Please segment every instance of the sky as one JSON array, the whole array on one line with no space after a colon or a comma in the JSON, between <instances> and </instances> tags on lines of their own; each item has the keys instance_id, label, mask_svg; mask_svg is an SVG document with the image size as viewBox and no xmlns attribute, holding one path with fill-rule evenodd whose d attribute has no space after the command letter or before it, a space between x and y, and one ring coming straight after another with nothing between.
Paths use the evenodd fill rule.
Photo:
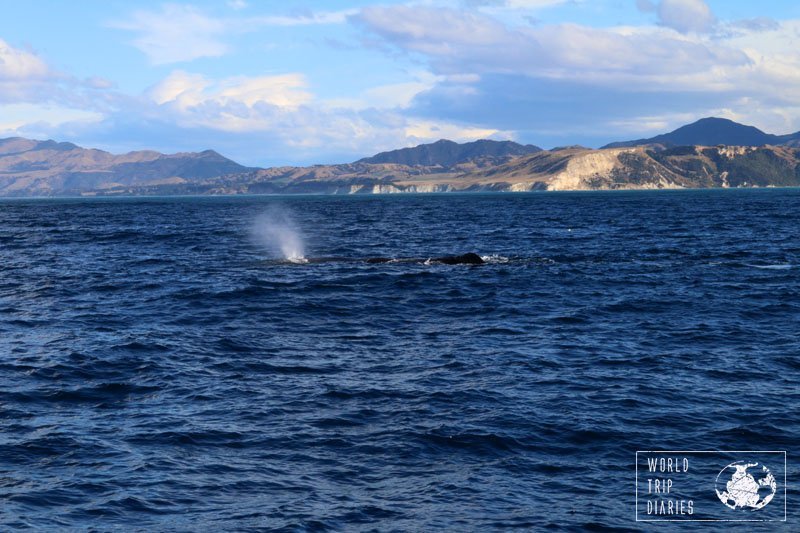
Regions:
<instances>
[{"instance_id":1,"label":"sky","mask_svg":"<svg viewBox=\"0 0 800 533\"><path fill-rule=\"evenodd\" d=\"M5 0L0 19L0 136L60 140L119 153L146 148L167 152L215 150L243 164L265 166L347 162L385 150L420 144L444 138L462 142L485 138L535 144L545 148L575 144L597 147L609 142L652 136L708 116L722 116L778 134L800 131L800 2L789 0L461 0L380 1L352 0L305 1L233 0L181 2L98 0L67 2L52 0Z\"/></svg>"}]
</instances>

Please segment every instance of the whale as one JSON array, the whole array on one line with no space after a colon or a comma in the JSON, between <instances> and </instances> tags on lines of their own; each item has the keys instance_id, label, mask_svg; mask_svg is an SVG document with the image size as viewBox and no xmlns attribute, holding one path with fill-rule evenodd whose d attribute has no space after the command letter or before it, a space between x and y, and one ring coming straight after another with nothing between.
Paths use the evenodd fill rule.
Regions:
<instances>
[{"instance_id":1,"label":"whale","mask_svg":"<svg viewBox=\"0 0 800 533\"><path fill-rule=\"evenodd\" d=\"M341 257L319 257L303 258L302 261L292 260L280 260L281 264L286 261L297 264L313 264L343 262L356 263L361 262L369 264L404 263L456 265L482 265L486 263L481 256L472 252L459 255L452 255L433 257L388 257L380 256L363 258Z\"/></svg>"},{"instance_id":2,"label":"whale","mask_svg":"<svg viewBox=\"0 0 800 533\"><path fill-rule=\"evenodd\" d=\"M480 265L486 263L478 254L470 252L462 255L448 256L433 258L431 261L449 265L459 265L463 264L474 265Z\"/></svg>"},{"instance_id":3,"label":"whale","mask_svg":"<svg viewBox=\"0 0 800 533\"><path fill-rule=\"evenodd\" d=\"M392 262L423 262L438 263L448 265L460 265L464 264L471 265L481 265L486 263L478 254L470 252L465 254L436 257L425 259L397 259L385 257L374 257L366 259L365 263L372 264L380 264Z\"/></svg>"}]
</instances>

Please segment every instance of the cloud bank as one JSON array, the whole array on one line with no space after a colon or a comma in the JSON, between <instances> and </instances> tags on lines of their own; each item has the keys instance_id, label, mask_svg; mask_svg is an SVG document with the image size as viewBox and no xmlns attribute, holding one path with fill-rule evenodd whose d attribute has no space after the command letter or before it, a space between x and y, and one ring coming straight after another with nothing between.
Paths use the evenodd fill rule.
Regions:
<instances>
[{"instance_id":1,"label":"cloud bank","mask_svg":"<svg viewBox=\"0 0 800 533\"><path fill-rule=\"evenodd\" d=\"M305 163L350 160L382 150L445 138L463 141L484 137L507 138L548 146L576 142L593 145L664 130L707 115L725 116L780 133L800 130L800 21L761 17L728 21L715 15L704 0L630 0L629 11L650 20L649 24L598 26L559 21L529 24L523 15L558 9L584 9L585 3L554 0L453 0L410 5L401 3L330 11L300 11L266 16L255 12L255 3L230 2L218 16L191 5L166 4L156 9L137 9L111 27L146 57L159 78L141 92L123 92L103 78L80 79L53 68L41 54L0 40L0 109L6 118L0 122L0 134L56 137L111 149L151 147L168 151L215 148L247 164ZM237 34L268 38L271 32L321 25L339 27L350 43L334 50L341 54L341 76L374 80L358 89L332 96L325 85L299 65L295 68L226 76L222 67L237 55ZM346 62L357 54L371 54L389 65L404 65L404 78L383 81L366 67Z\"/></svg>"}]
</instances>

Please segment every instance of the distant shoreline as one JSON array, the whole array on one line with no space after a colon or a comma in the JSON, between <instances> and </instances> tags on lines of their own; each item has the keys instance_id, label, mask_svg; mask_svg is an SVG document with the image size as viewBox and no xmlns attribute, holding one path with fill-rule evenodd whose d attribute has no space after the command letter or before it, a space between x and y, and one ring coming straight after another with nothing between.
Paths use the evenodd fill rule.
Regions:
<instances>
[{"instance_id":1,"label":"distant shoreline","mask_svg":"<svg viewBox=\"0 0 800 533\"><path fill-rule=\"evenodd\" d=\"M212 150L166 154L153 151L140 151L117 155L72 144L19 138L0 139L0 195L6 197L120 195L142 196L270 194L352 195L567 191L586 190L652 190L789 187L800 186L800 135L774 136L727 120L708 118L655 138L616 143L597 149L574 145L547 150L510 141L479 140L460 144L447 140L384 152L344 164L260 168L244 166Z\"/></svg>"},{"instance_id":2,"label":"distant shoreline","mask_svg":"<svg viewBox=\"0 0 800 533\"><path fill-rule=\"evenodd\" d=\"M783 187L718 187L696 188L630 189L550 190L522 191L461 191L439 192L375 193L340 194L324 193L257 193L225 194L184 194L92 195L38 196L0 196L0 202L13 201L106 200L163 199L161 200L178 199L286 198L379 198L394 197L400 198L409 197L494 196L533 196L605 194L680 193L692 193L717 191L722 192L769 191L787 191L800 190L800 186L785 186Z\"/></svg>"}]
</instances>

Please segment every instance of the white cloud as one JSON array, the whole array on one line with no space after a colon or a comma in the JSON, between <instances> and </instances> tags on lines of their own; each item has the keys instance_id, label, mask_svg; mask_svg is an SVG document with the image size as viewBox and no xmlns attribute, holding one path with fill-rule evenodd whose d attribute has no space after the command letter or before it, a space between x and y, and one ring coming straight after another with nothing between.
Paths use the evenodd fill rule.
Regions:
<instances>
[{"instance_id":1,"label":"white cloud","mask_svg":"<svg viewBox=\"0 0 800 533\"><path fill-rule=\"evenodd\" d=\"M98 122L104 117L96 112L68 108L63 106L43 104L18 103L14 104L0 105L0 136L13 136L30 135L38 130L44 132L51 128L58 127L71 122ZM34 133L33 136L42 136Z\"/></svg>"},{"instance_id":2,"label":"white cloud","mask_svg":"<svg viewBox=\"0 0 800 533\"><path fill-rule=\"evenodd\" d=\"M564 136L561 144L584 141L579 135L585 131L608 141L635 136L637 131L656 134L710 113L725 116L780 133L800 129L800 21L717 21L704 1L695 0L638 1L639 8L655 12L649 26L600 28L570 23L529 25L523 22L525 12L565 2L558 0L451 0L443 2L421 0L420 4L372 6L359 11L299 12L289 16L244 16L223 6L220 18L192 6L169 4L156 11L138 11L116 27L135 32L135 43L155 63L165 64L230 53L235 35L272 26L338 24L351 19L370 34L365 40L393 54L408 54L418 70L407 73L406 79L367 88L335 100L318 98L306 75L296 72L265 76L226 77L176 70L142 95L120 96L106 79L77 80L55 71L34 52L14 48L0 40L0 107L0 130L22 132L51 132L50 136L93 144L81 130L120 146L136 144L164 150L216 148L247 163L264 164L264 151L279 161L330 161L331 154L367 155L377 151L446 138L462 141L485 137L512 138L525 131L525 140L541 144L537 135ZM233 9L244 3L234 0L228 6ZM481 9L457 9L467 4Z\"/></svg>"},{"instance_id":3,"label":"white cloud","mask_svg":"<svg viewBox=\"0 0 800 533\"><path fill-rule=\"evenodd\" d=\"M350 15L356 14L356 10L348 10L329 12L302 12L289 16L243 17L233 18L215 17L191 5L167 4L158 11L137 10L131 14L128 20L110 22L111 27L138 33L132 44L146 55L152 64L159 65L190 61L205 57L220 57L232 51L228 41L233 34L255 31L266 26L290 26L344 23ZM247 7L246 2L235 1L228 4L237 11Z\"/></svg>"},{"instance_id":4,"label":"white cloud","mask_svg":"<svg viewBox=\"0 0 800 533\"><path fill-rule=\"evenodd\" d=\"M45 104L55 109L79 109L98 110L105 107L114 96L109 90L111 86L109 81L98 77L81 80L54 70L43 58L31 51L14 47L0 38L0 104Z\"/></svg>"},{"instance_id":5,"label":"white cloud","mask_svg":"<svg viewBox=\"0 0 800 533\"><path fill-rule=\"evenodd\" d=\"M31 52L13 47L4 40L0 39L0 102L26 102L45 99L58 87L57 76L41 58Z\"/></svg>"},{"instance_id":6,"label":"white cloud","mask_svg":"<svg viewBox=\"0 0 800 533\"><path fill-rule=\"evenodd\" d=\"M647 13L656 11L656 6L652 0L636 0L636 5L639 10Z\"/></svg>"},{"instance_id":7,"label":"white cloud","mask_svg":"<svg viewBox=\"0 0 800 533\"><path fill-rule=\"evenodd\" d=\"M19 49L0 39L0 137L21 136L46 137L49 132L73 122L89 123L101 120L103 116L99 110L107 106L110 96L103 92L110 88L108 81L101 78L91 78L82 81L53 70L44 59L31 51Z\"/></svg>"},{"instance_id":8,"label":"white cloud","mask_svg":"<svg viewBox=\"0 0 800 533\"><path fill-rule=\"evenodd\" d=\"M145 53L153 64L165 64L191 60L202 57L218 57L228 52L228 46L221 40L226 31L226 24L219 19L208 16L192 6L185 5L167 4L158 12L140 10L133 13L129 21L111 23L111 27L136 32L140 35L131 43Z\"/></svg>"},{"instance_id":9,"label":"white cloud","mask_svg":"<svg viewBox=\"0 0 800 533\"><path fill-rule=\"evenodd\" d=\"M538 9L567 3L570 0L506 0L505 5L511 8L522 9Z\"/></svg>"},{"instance_id":10,"label":"white cloud","mask_svg":"<svg viewBox=\"0 0 800 533\"><path fill-rule=\"evenodd\" d=\"M651 0L636 0L636 5L638 10L645 13L656 13L660 25L674 29L682 33L688 33L692 32L705 33L712 30L716 22L715 17L705 0L662 0L658 2Z\"/></svg>"},{"instance_id":11,"label":"white cloud","mask_svg":"<svg viewBox=\"0 0 800 533\"><path fill-rule=\"evenodd\" d=\"M255 28L265 26L293 26L341 24L346 22L350 16L356 15L359 11L355 9L325 12L303 12L290 16L273 16L255 17L236 22L244 27Z\"/></svg>"},{"instance_id":12,"label":"white cloud","mask_svg":"<svg viewBox=\"0 0 800 533\"><path fill-rule=\"evenodd\" d=\"M149 98L159 107L157 113L170 112L179 123L185 126L199 126L228 131L256 131L273 128L279 115L293 111L300 106L311 101L313 97L307 90L307 82L302 74L294 74L254 77L236 77L217 80L212 80L198 74L175 71L148 91Z\"/></svg>"},{"instance_id":13,"label":"white cloud","mask_svg":"<svg viewBox=\"0 0 800 533\"><path fill-rule=\"evenodd\" d=\"M465 142L489 138L507 140L515 138L512 132L489 128L480 128L460 125L443 121L419 120L411 120L404 129L408 144L410 145L442 139L453 140L457 142Z\"/></svg>"},{"instance_id":14,"label":"white cloud","mask_svg":"<svg viewBox=\"0 0 800 533\"><path fill-rule=\"evenodd\" d=\"M800 130L800 21L761 19L745 21L717 21L704 1L666 0L658 4L639 1L640 9L660 9L660 25L597 28L574 24L554 24L531 27L478 12L451 8L388 6L366 8L355 20L395 53L399 50L426 62L437 79L435 86L415 97L407 111L433 120L468 121L474 128L491 127L551 135L558 128L572 138L604 136L638 124L643 134L663 125L678 126L674 121L712 115L735 116L766 130L781 133Z\"/></svg>"},{"instance_id":15,"label":"white cloud","mask_svg":"<svg viewBox=\"0 0 800 533\"><path fill-rule=\"evenodd\" d=\"M688 114L675 113L669 114L639 116L633 119L624 120L613 120L608 123L620 132L645 132L649 133L653 136L675 129L675 125L683 125L694 121L698 118L690 113ZM719 114L714 115L719 117Z\"/></svg>"},{"instance_id":16,"label":"white cloud","mask_svg":"<svg viewBox=\"0 0 800 533\"><path fill-rule=\"evenodd\" d=\"M166 78L148 90L150 98L157 104L162 105L171 102L175 102L188 99L191 103L196 103L200 101L202 97L202 91L207 87L209 83L206 78L199 74L193 74L182 71L175 71Z\"/></svg>"},{"instance_id":17,"label":"white cloud","mask_svg":"<svg viewBox=\"0 0 800 533\"><path fill-rule=\"evenodd\" d=\"M31 52L16 49L0 40L0 134L63 139L119 151L146 147L164 150L198 150L213 146L249 164L264 164L266 155L275 163L301 163L335 161L342 157L355 159L382 150L436 140L442 137L465 140L491 136L507 138L513 134L493 128L478 128L462 122L407 118L403 111L417 95L447 78L423 71L412 73L410 81L371 87L348 101L336 103L315 98L303 73L247 77L241 76L216 78L177 69L139 96L126 96L115 93L109 80L94 77L83 81L54 72L42 58ZM463 81L474 81L477 77L469 75L452 78Z\"/></svg>"},{"instance_id":18,"label":"white cloud","mask_svg":"<svg viewBox=\"0 0 800 533\"><path fill-rule=\"evenodd\" d=\"M236 101L251 107L261 103L265 103L280 107L297 107L311 101L312 95L306 91L308 85L303 74L290 74L254 77L238 77L230 78L222 82L216 98L221 101Z\"/></svg>"},{"instance_id":19,"label":"white cloud","mask_svg":"<svg viewBox=\"0 0 800 533\"><path fill-rule=\"evenodd\" d=\"M466 6L484 6L492 8L501 8L527 10L535 10L564 4L579 1L577 0L465 0Z\"/></svg>"},{"instance_id":20,"label":"white cloud","mask_svg":"<svg viewBox=\"0 0 800 533\"><path fill-rule=\"evenodd\" d=\"M721 68L730 68L749 65L751 59L740 50L715 42L684 36L670 29L654 27L593 28L574 24L548 25L534 28L508 26L489 16L451 9L394 6L366 8L357 20L374 33L402 49L427 56L435 74L445 75L489 73L523 75L538 78L582 80L587 83L650 85L655 83L678 89L698 82L698 76L708 78Z\"/></svg>"},{"instance_id":21,"label":"white cloud","mask_svg":"<svg viewBox=\"0 0 800 533\"><path fill-rule=\"evenodd\" d=\"M715 18L708 4L703 0L662 0L657 8L657 12L660 24L674 29L682 33L695 32L702 33L710 31L713 27L715 23Z\"/></svg>"},{"instance_id":22,"label":"white cloud","mask_svg":"<svg viewBox=\"0 0 800 533\"><path fill-rule=\"evenodd\" d=\"M51 76L51 71L44 61L36 55L31 52L15 48L11 46L5 41L0 38L0 81L42 79Z\"/></svg>"},{"instance_id":23,"label":"white cloud","mask_svg":"<svg viewBox=\"0 0 800 533\"><path fill-rule=\"evenodd\" d=\"M436 77L431 76L426 80L420 80L380 86L368 89L363 94L365 103L367 107L399 108L405 108L409 106L416 95L435 86Z\"/></svg>"},{"instance_id":24,"label":"white cloud","mask_svg":"<svg viewBox=\"0 0 800 533\"><path fill-rule=\"evenodd\" d=\"M347 101L329 101L316 98L302 75L296 73L259 77L240 77L217 79L182 71L175 71L150 89L137 107L119 111L108 120L109 138L119 134L121 125L133 122L158 136L177 128L191 132L196 139L213 137L223 151L236 138L236 146L225 151L250 164L263 164L262 154L252 152L253 146L270 147L282 156L284 162L304 158L317 162L325 162L330 153L349 154L355 159L375 152L437 140L444 137L459 141L490 137L513 138L513 132L444 120L416 119L405 116L402 110L418 92L431 88L440 78L424 72L416 73L416 82L379 86L365 91L357 98Z\"/></svg>"},{"instance_id":25,"label":"white cloud","mask_svg":"<svg viewBox=\"0 0 800 533\"><path fill-rule=\"evenodd\" d=\"M426 71L413 72L409 81L375 86L367 89L352 97L328 99L320 103L328 109L346 108L360 110L371 108L386 109L400 109L407 108L416 96L423 92L431 89L447 78L442 76L436 76Z\"/></svg>"}]
</instances>

